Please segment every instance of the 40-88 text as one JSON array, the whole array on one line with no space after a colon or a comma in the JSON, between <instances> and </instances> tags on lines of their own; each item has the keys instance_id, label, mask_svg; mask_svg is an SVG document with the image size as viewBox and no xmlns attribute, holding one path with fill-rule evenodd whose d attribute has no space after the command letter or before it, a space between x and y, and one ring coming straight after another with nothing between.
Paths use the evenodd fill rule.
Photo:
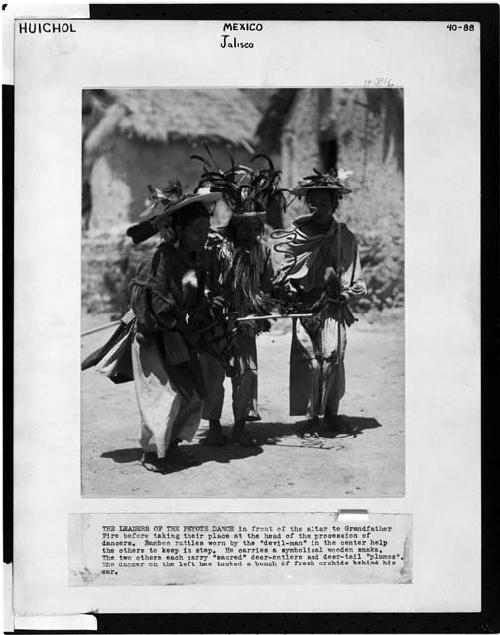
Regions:
<instances>
[{"instance_id":1,"label":"40-88 text","mask_svg":"<svg viewBox=\"0 0 500 635\"><path fill-rule=\"evenodd\" d=\"M450 32L455 32L461 30L467 32L467 31L471 32L475 30L474 25L475 24L447 24L446 27Z\"/></svg>"}]
</instances>

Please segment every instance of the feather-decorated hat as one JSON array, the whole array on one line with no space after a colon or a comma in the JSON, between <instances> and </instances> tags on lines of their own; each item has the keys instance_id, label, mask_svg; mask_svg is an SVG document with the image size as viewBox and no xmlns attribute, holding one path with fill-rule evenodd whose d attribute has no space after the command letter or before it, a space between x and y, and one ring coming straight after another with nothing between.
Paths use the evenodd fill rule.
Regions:
<instances>
[{"instance_id":1,"label":"feather-decorated hat","mask_svg":"<svg viewBox=\"0 0 500 635\"><path fill-rule=\"evenodd\" d=\"M311 190L324 189L337 191L340 195L350 193L353 191L346 185L345 181L352 175L352 171L338 170L332 169L327 172L322 173L313 168L313 174L302 178L292 192L301 197Z\"/></svg>"},{"instance_id":2,"label":"feather-decorated hat","mask_svg":"<svg viewBox=\"0 0 500 635\"><path fill-rule=\"evenodd\" d=\"M177 179L164 188L160 188L149 185L150 196L146 203L146 208L139 216L141 222L130 227L127 231L127 235L131 237L136 244L146 240L160 231L160 229L167 230L172 221L174 213L190 205L197 203L208 205L222 199L222 193L212 191L208 188L198 188L194 193L184 193L181 182Z\"/></svg>"},{"instance_id":3,"label":"feather-decorated hat","mask_svg":"<svg viewBox=\"0 0 500 635\"><path fill-rule=\"evenodd\" d=\"M150 220L154 218L169 215L178 210L188 205L195 203L209 204L221 199L222 195L218 192L212 191L208 188L198 188L194 193L183 193L182 183L178 180L163 189L149 185L150 196L146 208L139 216L142 220Z\"/></svg>"},{"instance_id":4,"label":"feather-decorated hat","mask_svg":"<svg viewBox=\"0 0 500 635\"><path fill-rule=\"evenodd\" d=\"M281 211L286 211L286 200L282 190L279 186L281 171L275 169L272 161L267 155L257 154L251 159L251 163L259 159L263 159L268 163L267 167L258 169L254 167L240 164L236 165L232 157L230 157L231 167L226 170L221 169L206 144L208 159L198 155L192 155L191 159L200 160L204 165L199 186L221 194L223 199L232 211L232 220L245 220L255 218L264 220L270 207L278 205Z\"/></svg>"}]
</instances>

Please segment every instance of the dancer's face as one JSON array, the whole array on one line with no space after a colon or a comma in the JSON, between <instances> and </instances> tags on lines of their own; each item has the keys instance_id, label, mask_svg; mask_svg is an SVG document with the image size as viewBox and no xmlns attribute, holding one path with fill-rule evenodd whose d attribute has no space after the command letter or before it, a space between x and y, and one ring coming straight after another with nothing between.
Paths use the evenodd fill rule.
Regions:
<instances>
[{"instance_id":1,"label":"dancer's face","mask_svg":"<svg viewBox=\"0 0 500 635\"><path fill-rule=\"evenodd\" d=\"M251 219L240 220L235 227L235 241L237 244L246 245L252 244L256 242L262 231L262 222L257 218L249 218Z\"/></svg>"},{"instance_id":2,"label":"dancer's face","mask_svg":"<svg viewBox=\"0 0 500 635\"><path fill-rule=\"evenodd\" d=\"M208 237L210 224L208 217L199 217L192 221L185 227L179 229L179 239L181 248L188 252L199 251L204 247Z\"/></svg>"},{"instance_id":3,"label":"dancer's face","mask_svg":"<svg viewBox=\"0 0 500 635\"><path fill-rule=\"evenodd\" d=\"M338 205L338 198L331 190L321 189L309 191L306 197L306 203L310 210L314 215L315 220L323 224L325 224L331 220L335 212Z\"/></svg>"}]
</instances>

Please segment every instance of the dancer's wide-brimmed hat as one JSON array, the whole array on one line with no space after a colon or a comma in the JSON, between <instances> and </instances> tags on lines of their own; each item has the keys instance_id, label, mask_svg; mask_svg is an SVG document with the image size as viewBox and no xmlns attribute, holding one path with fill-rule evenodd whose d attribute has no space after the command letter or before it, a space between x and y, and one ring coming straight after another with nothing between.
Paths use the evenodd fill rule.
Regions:
<instances>
[{"instance_id":1,"label":"dancer's wide-brimmed hat","mask_svg":"<svg viewBox=\"0 0 500 635\"><path fill-rule=\"evenodd\" d=\"M314 190L330 190L335 191L340 194L352 193L352 189L346 186L345 180L353 173L342 170L338 171L333 169L324 174L313 168L313 174L302 178L292 192L301 197Z\"/></svg>"},{"instance_id":2,"label":"dancer's wide-brimmed hat","mask_svg":"<svg viewBox=\"0 0 500 635\"><path fill-rule=\"evenodd\" d=\"M196 203L200 203L207 205L222 199L222 194L218 192L212 191L208 188L201 188L192 193L182 193L182 187L179 182L179 189L171 190L167 188L163 189L149 187L152 195L149 204L146 208L140 215L141 220L149 220L158 216L163 216L171 214L189 205ZM158 210L158 205L162 205L163 209Z\"/></svg>"},{"instance_id":3,"label":"dancer's wide-brimmed hat","mask_svg":"<svg viewBox=\"0 0 500 635\"><path fill-rule=\"evenodd\" d=\"M146 208L140 215L141 222L130 227L127 231L127 235L131 237L136 244L144 241L158 233L162 229L164 233L174 232L168 229L172 222L174 214L194 204L202 204L207 206L222 199L222 193L214 192L207 188L199 188L194 192L185 194L179 180L163 188L149 186L150 196Z\"/></svg>"}]
</instances>

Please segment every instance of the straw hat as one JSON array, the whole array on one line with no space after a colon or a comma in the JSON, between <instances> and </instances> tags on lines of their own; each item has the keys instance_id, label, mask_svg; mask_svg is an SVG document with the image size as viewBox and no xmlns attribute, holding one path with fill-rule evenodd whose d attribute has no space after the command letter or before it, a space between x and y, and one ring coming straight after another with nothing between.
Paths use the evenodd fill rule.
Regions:
<instances>
[{"instance_id":1,"label":"straw hat","mask_svg":"<svg viewBox=\"0 0 500 635\"><path fill-rule=\"evenodd\" d=\"M302 196L313 190L332 190L336 191L340 194L352 193L352 189L348 188L345 183L346 180L353 172L341 170L338 172L334 168L324 174L313 168L314 174L304 177L292 191L295 195Z\"/></svg>"},{"instance_id":2,"label":"straw hat","mask_svg":"<svg viewBox=\"0 0 500 635\"><path fill-rule=\"evenodd\" d=\"M204 205L208 205L222 199L222 194L218 192L213 192L208 188L198 188L194 193L184 193L179 180L162 189L149 185L150 195L146 208L140 215L141 222L128 228L127 235L131 237L136 245L160 232L166 236L174 234L171 225L174 213L193 204L199 203Z\"/></svg>"},{"instance_id":3,"label":"straw hat","mask_svg":"<svg viewBox=\"0 0 500 635\"><path fill-rule=\"evenodd\" d=\"M183 193L181 184L178 181L178 187L172 190L168 188L162 189L150 187L151 195L150 204L140 215L141 220L149 220L172 214L176 211L194 203L201 203L205 205L221 200L222 196L221 192L216 192L212 191L208 188L200 188L193 193ZM155 210L160 203L164 208L159 212Z\"/></svg>"}]
</instances>

